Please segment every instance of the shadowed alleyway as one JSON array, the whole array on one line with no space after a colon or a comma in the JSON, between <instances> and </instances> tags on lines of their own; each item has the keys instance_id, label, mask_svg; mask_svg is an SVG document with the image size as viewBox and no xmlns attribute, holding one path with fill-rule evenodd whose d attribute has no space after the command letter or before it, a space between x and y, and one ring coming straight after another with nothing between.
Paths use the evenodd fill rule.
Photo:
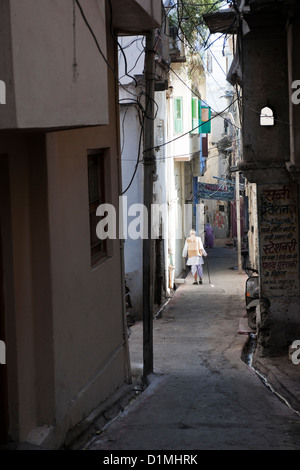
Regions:
<instances>
[{"instance_id":1,"label":"shadowed alleyway","mask_svg":"<svg viewBox=\"0 0 300 470\"><path fill-rule=\"evenodd\" d=\"M300 418L264 385L256 373L240 359L248 336L239 333L240 320L244 313L244 287L247 276L232 268L237 267L237 253L235 249L217 246L208 250L208 256L205 260L203 285L194 286L192 277L189 273L184 284L180 285L158 319L154 320L154 373L149 377L150 383L146 390L138 396L124 412L101 433L87 442L85 448L107 450L182 450L263 449L267 450L284 449L292 450L300 447ZM137 376L141 372L142 360L142 324L138 323L132 327L130 338L130 348L133 373ZM207 262L209 266L211 284L208 279Z\"/></svg>"}]
</instances>

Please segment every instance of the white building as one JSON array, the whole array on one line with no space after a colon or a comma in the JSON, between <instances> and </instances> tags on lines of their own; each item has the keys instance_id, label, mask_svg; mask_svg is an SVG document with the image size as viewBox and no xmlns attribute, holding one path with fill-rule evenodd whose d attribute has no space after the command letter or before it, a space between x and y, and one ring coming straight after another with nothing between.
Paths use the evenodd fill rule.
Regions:
<instances>
[{"instance_id":1,"label":"white building","mask_svg":"<svg viewBox=\"0 0 300 470\"><path fill-rule=\"evenodd\" d=\"M204 175L198 180L214 185L218 185L222 188L232 186L229 181L230 177L230 167L232 163L231 157L234 145L236 124L235 119L229 107L233 99L234 92L233 88L226 79L233 58L228 39L224 42L224 36L212 35L209 41L211 45L206 53L206 101L211 108L211 132L208 136L208 155ZM212 199L206 199L203 201L205 205L205 222L209 222L213 227L216 239L225 239L230 235L231 217L231 207L230 202L216 199L212 192Z\"/></svg>"}]
</instances>

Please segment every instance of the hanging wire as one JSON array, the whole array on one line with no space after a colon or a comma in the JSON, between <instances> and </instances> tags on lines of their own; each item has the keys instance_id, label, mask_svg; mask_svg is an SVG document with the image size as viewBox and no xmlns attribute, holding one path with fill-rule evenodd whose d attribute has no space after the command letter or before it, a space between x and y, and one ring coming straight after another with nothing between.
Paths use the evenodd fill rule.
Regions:
<instances>
[{"instance_id":1,"label":"hanging wire","mask_svg":"<svg viewBox=\"0 0 300 470\"><path fill-rule=\"evenodd\" d=\"M161 144L144 150L143 153L156 149L159 149L173 142L178 140L183 137L198 129L204 125L221 115L233 105L237 100L237 97L236 99L232 101L232 103L220 112L216 113L216 114L206 121L200 124L187 132L180 135L175 138Z\"/></svg>"},{"instance_id":2,"label":"hanging wire","mask_svg":"<svg viewBox=\"0 0 300 470\"><path fill-rule=\"evenodd\" d=\"M213 111L219 114L214 108L213 108L204 100L191 88L190 88L184 80L170 67L170 69L172 72L193 94L194 95L203 102L206 106L210 107ZM234 124L233 125L233 126L240 130L242 129ZM221 112L222 113L230 107L231 105L230 106ZM226 118L222 116L221 116L225 121L226 119ZM233 104L236 100L232 103Z\"/></svg>"}]
</instances>

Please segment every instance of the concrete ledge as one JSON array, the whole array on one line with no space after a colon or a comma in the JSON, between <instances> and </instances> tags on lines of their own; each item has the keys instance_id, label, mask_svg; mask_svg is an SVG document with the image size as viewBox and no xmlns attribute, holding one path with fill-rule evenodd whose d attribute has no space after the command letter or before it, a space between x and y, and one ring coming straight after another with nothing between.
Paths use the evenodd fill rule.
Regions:
<instances>
[{"instance_id":1,"label":"concrete ledge","mask_svg":"<svg viewBox=\"0 0 300 470\"><path fill-rule=\"evenodd\" d=\"M136 397L134 387L130 384L124 384L109 398L67 433L63 446L59 449L81 450L90 436L99 432L111 421L117 417L129 404L132 399ZM14 443L10 445L3 447L4 449L25 450L56 450L56 430L55 426L48 426L38 426L30 432L24 442Z\"/></svg>"},{"instance_id":2,"label":"concrete ledge","mask_svg":"<svg viewBox=\"0 0 300 470\"><path fill-rule=\"evenodd\" d=\"M135 396L134 387L130 384L125 384L103 403L92 412L89 416L84 419L69 431L64 442L64 448L68 448L71 450L79 450L83 444L87 442L88 436L96 433L102 430L104 426L119 415L126 407Z\"/></svg>"},{"instance_id":3,"label":"concrete ledge","mask_svg":"<svg viewBox=\"0 0 300 470\"><path fill-rule=\"evenodd\" d=\"M264 357L256 357L254 353L252 366L265 380L267 385L284 401L296 412L300 415L300 367L291 363L288 357L288 353L286 356L272 357L273 358Z\"/></svg>"}]
</instances>

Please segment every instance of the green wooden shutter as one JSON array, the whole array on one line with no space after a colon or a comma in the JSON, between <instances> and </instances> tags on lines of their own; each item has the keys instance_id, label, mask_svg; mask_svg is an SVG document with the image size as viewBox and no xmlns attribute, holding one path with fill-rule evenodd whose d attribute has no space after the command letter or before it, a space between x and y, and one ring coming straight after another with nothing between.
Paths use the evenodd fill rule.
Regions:
<instances>
[{"instance_id":1,"label":"green wooden shutter","mask_svg":"<svg viewBox=\"0 0 300 470\"><path fill-rule=\"evenodd\" d=\"M183 102L181 97L176 97L178 98L174 98L174 125L175 133L178 134L182 133L183 131Z\"/></svg>"},{"instance_id":2,"label":"green wooden shutter","mask_svg":"<svg viewBox=\"0 0 300 470\"><path fill-rule=\"evenodd\" d=\"M192 97L191 107L192 111L192 129L191 133L194 134L199 134L200 130L199 125L199 101L197 97Z\"/></svg>"},{"instance_id":3,"label":"green wooden shutter","mask_svg":"<svg viewBox=\"0 0 300 470\"><path fill-rule=\"evenodd\" d=\"M201 133L206 134L211 133L211 109L210 107L206 105L202 105L200 101L199 126L200 124L199 131Z\"/></svg>"}]
</instances>

